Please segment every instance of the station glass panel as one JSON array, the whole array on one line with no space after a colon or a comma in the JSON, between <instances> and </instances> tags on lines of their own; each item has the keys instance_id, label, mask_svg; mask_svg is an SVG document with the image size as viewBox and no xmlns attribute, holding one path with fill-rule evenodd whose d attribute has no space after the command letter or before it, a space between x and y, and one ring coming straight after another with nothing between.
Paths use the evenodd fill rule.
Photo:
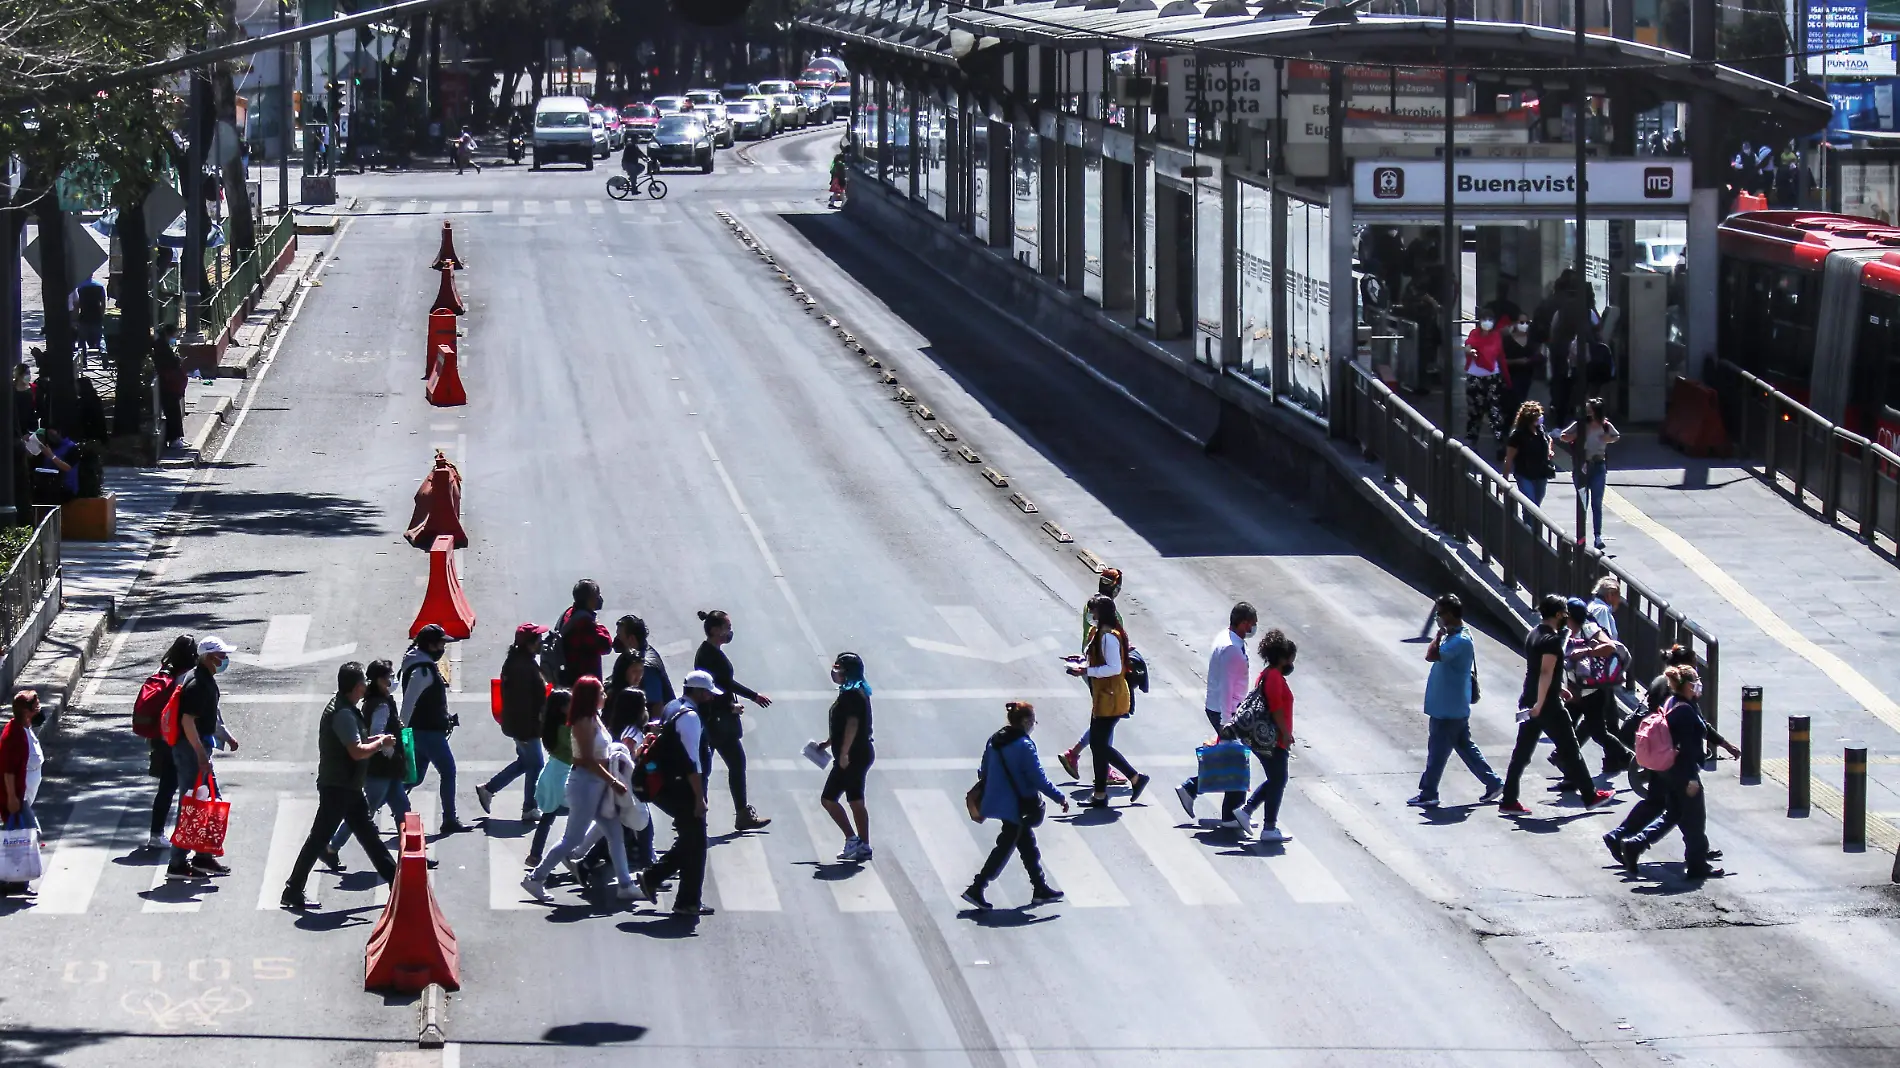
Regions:
<instances>
[{"instance_id":1,"label":"station glass panel","mask_svg":"<svg viewBox=\"0 0 1900 1068\"><path fill-rule=\"evenodd\" d=\"M1285 395L1296 404L1321 417L1327 414L1327 393L1330 370L1329 218L1326 207L1288 198L1286 254L1288 381Z\"/></svg>"},{"instance_id":2,"label":"station glass panel","mask_svg":"<svg viewBox=\"0 0 1900 1068\"><path fill-rule=\"evenodd\" d=\"M1239 193L1239 333L1241 365L1244 373L1273 388L1272 255L1271 228L1272 195L1269 190L1241 181L1237 186Z\"/></svg>"},{"instance_id":3,"label":"station glass panel","mask_svg":"<svg viewBox=\"0 0 1900 1068\"><path fill-rule=\"evenodd\" d=\"M1194 273L1196 320L1194 338L1197 358L1218 367L1222 359L1224 322L1223 305L1223 280L1230 266L1223 253L1223 203L1221 178L1196 178L1194 189L1195 206L1194 223L1195 232Z\"/></svg>"},{"instance_id":4,"label":"station glass panel","mask_svg":"<svg viewBox=\"0 0 1900 1068\"><path fill-rule=\"evenodd\" d=\"M1012 182L1014 209L1014 257L1033 270L1041 270L1040 243L1040 183L1039 166L1041 150L1041 137L1029 126L1017 125L1012 139L1013 155Z\"/></svg>"},{"instance_id":5,"label":"station glass panel","mask_svg":"<svg viewBox=\"0 0 1900 1068\"><path fill-rule=\"evenodd\" d=\"M1084 296L1099 305L1103 300L1103 215L1102 192L1103 159L1100 150L1100 140L1097 136L1091 146L1085 138L1083 180L1083 250L1084 254L1083 289Z\"/></svg>"}]
</instances>

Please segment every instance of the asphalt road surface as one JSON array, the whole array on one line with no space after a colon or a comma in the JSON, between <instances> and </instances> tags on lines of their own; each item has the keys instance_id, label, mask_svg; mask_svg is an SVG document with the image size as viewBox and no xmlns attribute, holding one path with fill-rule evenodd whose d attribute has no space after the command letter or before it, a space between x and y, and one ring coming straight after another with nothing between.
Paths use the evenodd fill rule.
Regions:
<instances>
[{"instance_id":1,"label":"asphalt road surface","mask_svg":"<svg viewBox=\"0 0 1900 1068\"><path fill-rule=\"evenodd\" d=\"M1592 815L1548 792L1541 754L1526 781L1532 817L1502 820L1454 766L1438 813L1406 809L1424 753L1422 627L1432 595L1362 555L1353 541L1186 443L913 260L824 210L833 129L722 154L714 176L680 173L663 203L607 201L604 169L380 175L345 183L359 207L214 458L59 737L42 805L56 877L34 906L1 905L0 1062L12 1065L889 1065L1048 1068L1089 1065L1883 1065L1897 1062L1895 904L1877 867L1827 845L1838 828L1782 818L1777 798L1711 774L1712 833L1735 875L1700 888L1682 881L1678 844L1659 846L1640 880L1624 879L1596 841L1629 801ZM522 895L518 785L482 821L472 788L512 755L487 713L487 684L518 621L551 622L583 574L602 582L608 620L630 610L647 618L676 680L690 663L698 608L732 612L738 677L778 700L747 715L753 801L772 826L735 836L723 771L713 774L710 916L697 926L557 888L550 907ZM476 830L432 841L434 891L459 940L462 992L450 999L447 1050L416 1053L414 1000L362 993L363 944L383 898L354 843L347 873L312 879L318 910L299 918L275 902L314 805L315 719L342 660L401 656L427 560L399 538L433 447L447 451L467 476L460 574L480 621L453 653L460 813ZM1124 611L1157 681L1116 740L1156 782L1139 804L1049 821L1043 849L1068 902L1035 910L1014 864L980 915L956 901L995 828L970 825L960 800L1008 695L1034 699L1050 772L1088 714L1082 688L1060 671L1093 580L1078 546L1127 571ZM1171 792L1206 732L1200 688L1206 649L1240 597L1299 641L1295 754L1278 849L1187 822ZM142 850L150 783L127 721L131 694L176 632L219 633L252 656L225 674L226 716L242 747L219 761L232 809L227 879L166 888L159 854ZM875 690L874 862L843 866L800 746L824 733L830 656L861 652ZM465 408L433 409L422 398L422 343L440 220L463 254ZM716 210L736 215L984 459L972 465L932 434L727 229ZM1521 658L1486 637L1476 737L1502 772ZM432 774L417 793L432 822L439 785ZM1076 538L1060 545L1037 526L1047 518Z\"/></svg>"}]
</instances>

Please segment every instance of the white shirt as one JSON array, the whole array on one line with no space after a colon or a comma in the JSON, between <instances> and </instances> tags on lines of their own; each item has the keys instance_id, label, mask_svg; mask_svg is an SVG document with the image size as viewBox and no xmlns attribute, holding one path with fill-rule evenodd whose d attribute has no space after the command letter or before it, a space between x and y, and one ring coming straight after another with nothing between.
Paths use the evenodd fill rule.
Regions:
<instances>
[{"instance_id":1,"label":"white shirt","mask_svg":"<svg viewBox=\"0 0 1900 1068\"><path fill-rule=\"evenodd\" d=\"M1237 707L1248 691L1250 668L1245 640L1229 628L1215 635L1207 669L1206 709L1218 714L1223 725L1231 723Z\"/></svg>"},{"instance_id":2,"label":"white shirt","mask_svg":"<svg viewBox=\"0 0 1900 1068\"><path fill-rule=\"evenodd\" d=\"M676 731L693 771L703 774L704 770L699 762L702 742L702 723L695 706L682 696L668 704L664 712L664 718L671 719L677 716Z\"/></svg>"},{"instance_id":3,"label":"white shirt","mask_svg":"<svg viewBox=\"0 0 1900 1068\"><path fill-rule=\"evenodd\" d=\"M1105 678L1118 676L1123 673L1121 643L1112 631L1103 631L1100 637L1100 652L1104 662L1100 665L1090 665L1086 672L1087 677L1096 678Z\"/></svg>"}]
</instances>

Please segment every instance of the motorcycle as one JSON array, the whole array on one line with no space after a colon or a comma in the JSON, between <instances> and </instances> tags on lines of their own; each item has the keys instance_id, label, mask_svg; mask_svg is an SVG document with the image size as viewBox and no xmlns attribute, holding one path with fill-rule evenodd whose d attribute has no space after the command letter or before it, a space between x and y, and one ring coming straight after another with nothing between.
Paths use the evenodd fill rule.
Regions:
<instances>
[{"instance_id":1,"label":"motorcycle","mask_svg":"<svg viewBox=\"0 0 1900 1068\"><path fill-rule=\"evenodd\" d=\"M526 149L525 138L519 134L510 135L507 151L510 161L515 164L520 164L524 156Z\"/></svg>"}]
</instances>

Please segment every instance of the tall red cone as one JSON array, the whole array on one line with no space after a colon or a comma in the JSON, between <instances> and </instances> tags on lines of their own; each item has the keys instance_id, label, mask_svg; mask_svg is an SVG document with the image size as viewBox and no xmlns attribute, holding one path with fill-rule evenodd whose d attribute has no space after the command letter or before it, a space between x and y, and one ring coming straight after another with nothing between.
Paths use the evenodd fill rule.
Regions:
<instances>
[{"instance_id":1,"label":"tall red cone","mask_svg":"<svg viewBox=\"0 0 1900 1068\"><path fill-rule=\"evenodd\" d=\"M454 540L449 534L436 537L429 550L429 576L424 601L409 631L412 639L428 624L440 625L450 639L463 640L471 635L476 617L463 592L454 565Z\"/></svg>"},{"instance_id":2,"label":"tall red cone","mask_svg":"<svg viewBox=\"0 0 1900 1068\"><path fill-rule=\"evenodd\" d=\"M427 985L436 984L451 992L459 990L459 947L455 935L433 895L420 812L410 811L402 819L399 863L387 903L372 932L365 953L365 990L412 994L421 992Z\"/></svg>"},{"instance_id":3,"label":"tall red cone","mask_svg":"<svg viewBox=\"0 0 1900 1068\"><path fill-rule=\"evenodd\" d=\"M436 358L425 391L426 399L434 406L459 406L467 403L467 397L457 369L457 355L455 349L443 344L437 347Z\"/></svg>"},{"instance_id":4,"label":"tall red cone","mask_svg":"<svg viewBox=\"0 0 1900 1068\"><path fill-rule=\"evenodd\" d=\"M465 308L453 282L453 270L449 268L442 268L438 293L431 308L431 313L445 311L458 315L465 314Z\"/></svg>"},{"instance_id":5,"label":"tall red cone","mask_svg":"<svg viewBox=\"0 0 1900 1068\"><path fill-rule=\"evenodd\" d=\"M460 270L466 266L457 254L454 247L451 222L444 220L442 224L441 239L438 254L431 266L434 269L441 270L445 269Z\"/></svg>"},{"instance_id":6,"label":"tall red cone","mask_svg":"<svg viewBox=\"0 0 1900 1068\"><path fill-rule=\"evenodd\" d=\"M432 311L429 316L427 343L425 347L425 373L423 377L426 380L434 375L439 346L445 346L453 352L458 346L456 318L455 313L448 311Z\"/></svg>"},{"instance_id":7,"label":"tall red cone","mask_svg":"<svg viewBox=\"0 0 1900 1068\"><path fill-rule=\"evenodd\" d=\"M467 548L469 541L460 519L460 499L462 480L458 469L439 449L435 454L434 465L417 490L410 525L403 536L413 547L429 549L437 536L451 536L456 548Z\"/></svg>"}]
</instances>

